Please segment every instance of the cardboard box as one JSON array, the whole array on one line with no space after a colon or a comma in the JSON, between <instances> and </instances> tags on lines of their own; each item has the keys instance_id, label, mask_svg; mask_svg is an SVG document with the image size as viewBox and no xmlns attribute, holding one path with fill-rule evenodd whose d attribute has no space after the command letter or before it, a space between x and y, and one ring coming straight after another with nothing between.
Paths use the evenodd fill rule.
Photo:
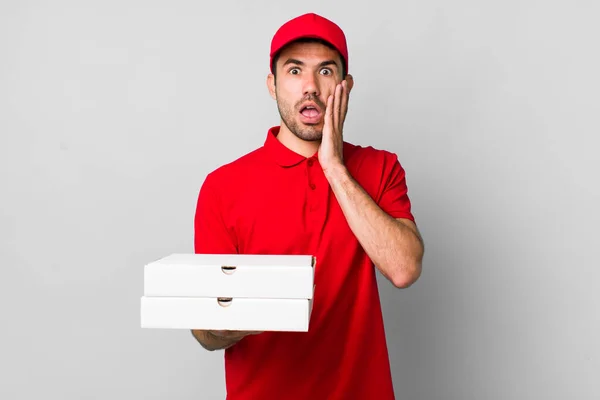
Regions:
<instances>
[{"instance_id":1,"label":"cardboard box","mask_svg":"<svg viewBox=\"0 0 600 400\"><path fill-rule=\"evenodd\" d=\"M141 298L141 328L221 330L267 331L286 331L307 332L313 307L315 258L307 255L259 255L173 254L148 264L144 268L144 294Z\"/></svg>"},{"instance_id":2,"label":"cardboard box","mask_svg":"<svg viewBox=\"0 0 600 400\"><path fill-rule=\"evenodd\" d=\"M153 297L211 297L308 299L312 298L315 260L313 256L299 255L239 255L174 254L148 264L144 267L144 296Z\"/></svg>"},{"instance_id":3,"label":"cardboard box","mask_svg":"<svg viewBox=\"0 0 600 400\"><path fill-rule=\"evenodd\" d=\"M308 332L310 317L312 310L312 299L253 299L245 298L233 299L229 298L217 299L213 298L157 297L147 297L143 296L141 300L141 309L142 313L141 324L143 328L222 330L264 331L287 331Z\"/></svg>"}]
</instances>

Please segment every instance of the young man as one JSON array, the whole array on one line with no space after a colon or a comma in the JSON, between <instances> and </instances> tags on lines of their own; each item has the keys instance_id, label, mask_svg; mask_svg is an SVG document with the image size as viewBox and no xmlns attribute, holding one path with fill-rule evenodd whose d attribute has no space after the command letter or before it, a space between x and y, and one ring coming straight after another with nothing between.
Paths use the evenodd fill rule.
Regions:
<instances>
[{"instance_id":1,"label":"young man","mask_svg":"<svg viewBox=\"0 0 600 400\"><path fill-rule=\"evenodd\" d=\"M348 73L348 54L345 35L336 24L316 14L306 14L288 21L276 33L271 44L271 72L267 79L268 90L277 103L282 124L269 129L264 146L208 174L200 190L195 219L195 253L307 254L316 256L314 303L309 332L215 332L192 330L193 336L208 350L225 349L227 399L303 399L378 399L395 399L376 277L376 268L398 288L408 287L420 277L423 245L412 215L403 168L394 153L351 144L343 140L343 125L354 80Z\"/></svg>"}]
</instances>

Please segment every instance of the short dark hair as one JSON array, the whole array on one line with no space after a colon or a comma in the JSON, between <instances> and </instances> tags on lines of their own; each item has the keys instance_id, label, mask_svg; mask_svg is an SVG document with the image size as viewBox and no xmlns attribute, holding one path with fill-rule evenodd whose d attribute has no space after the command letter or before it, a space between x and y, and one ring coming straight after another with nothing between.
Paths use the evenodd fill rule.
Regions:
<instances>
[{"instance_id":1,"label":"short dark hair","mask_svg":"<svg viewBox=\"0 0 600 400\"><path fill-rule=\"evenodd\" d=\"M291 42L278 51L273 58L272 65L272 69L275 80L276 78L276 66L278 61L280 57L281 52L286 48L292 44L297 43L319 43L324 45L328 47L333 50L335 50L339 57L342 63L341 69L342 73L342 79L345 79L346 75L346 67L344 59L334 46L328 42L324 40L316 38L301 38Z\"/></svg>"}]
</instances>

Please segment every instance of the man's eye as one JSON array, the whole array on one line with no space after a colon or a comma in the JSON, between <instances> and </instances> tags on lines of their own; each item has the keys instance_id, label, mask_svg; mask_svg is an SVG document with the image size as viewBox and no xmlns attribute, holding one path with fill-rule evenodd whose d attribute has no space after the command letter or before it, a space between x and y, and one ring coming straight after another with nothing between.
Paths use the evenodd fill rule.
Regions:
<instances>
[{"instance_id":1,"label":"man's eye","mask_svg":"<svg viewBox=\"0 0 600 400\"><path fill-rule=\"evenodd\" d=\"M291 74L295 74L299 73L299 69L297 68L293 68L289 71Z\"/></svg>"},{"instance_id":2,"label":"man's eye","mask_svg":"<svg viewBox=\"0 0 600 400\"><path fill-rule=\"evenodd\" d=\"M332 74L332 71L330 69L326 68L322 69L321 72L323 74L328 75Z\"/></svg>"}]
</instances>

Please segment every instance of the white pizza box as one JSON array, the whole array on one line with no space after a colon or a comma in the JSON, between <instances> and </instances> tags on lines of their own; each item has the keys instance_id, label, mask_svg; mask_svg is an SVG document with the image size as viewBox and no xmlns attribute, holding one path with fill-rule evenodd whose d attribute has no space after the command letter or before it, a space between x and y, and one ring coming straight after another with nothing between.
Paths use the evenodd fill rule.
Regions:
<instances>
[{"instance_id":1,"label":"white pizza box","mask_svg":"<svg viewBox=\"0 0 600 400\"><path fill-rule=\"evenodd\" d=\"M313 299L267 299L245 298L214 298L192 297L151 297L141 296L141 328L218 330L269 331L308 332Z\"/></svg>"},{"instance_id":2,"label":"white pizza box","mask_svg":"<svg viewBox=\"0 0 600 400\"><path fill-rule=\"evenodd\" d=\"M311 299L313 293L315 258L309 255L259 255L237 254L185 254L175 253L144 266L144 296L151 297L211 297L301 299Z\"/></svg>"}]
</instances>

